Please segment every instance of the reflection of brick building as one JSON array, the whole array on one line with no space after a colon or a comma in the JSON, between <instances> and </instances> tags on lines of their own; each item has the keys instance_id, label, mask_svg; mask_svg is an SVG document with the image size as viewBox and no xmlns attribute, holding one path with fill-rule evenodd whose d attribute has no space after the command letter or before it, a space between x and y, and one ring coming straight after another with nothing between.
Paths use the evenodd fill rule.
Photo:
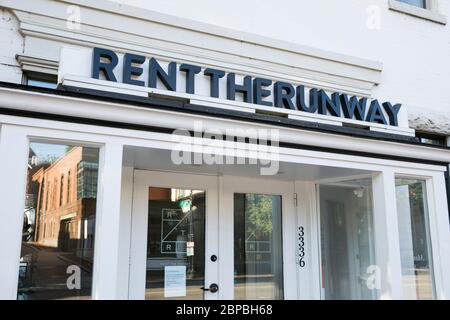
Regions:
<instances>
[{"instance_id":1,"label":"reflection of brick building","mask_svg":"<svg viewBox=\"0 0 450 320\"><path fill-rule=\"evenodd\" d=\"M32 181L36 183L38 189L36 205L36 223L34 233L34 241L40 245L54 247L64 251L70 251L88 257L92 254L95 219L95 210L97 183L98 157L98 150L84 147L74 147L63 156L49 166L40 168L32 176Z\"/></svg>"}]
</instances>

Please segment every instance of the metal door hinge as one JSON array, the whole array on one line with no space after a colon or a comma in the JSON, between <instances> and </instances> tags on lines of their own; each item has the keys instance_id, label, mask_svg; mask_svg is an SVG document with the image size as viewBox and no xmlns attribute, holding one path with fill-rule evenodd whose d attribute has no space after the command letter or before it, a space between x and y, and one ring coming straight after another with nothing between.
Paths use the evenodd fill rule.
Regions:
<instances>
[{"instance_id":1,"label":"metal door hinge","mask_svg":"<svg viewBox=\"0 0 450 320\"><path fill-rule=\"evenodd\" d=\"M298 203L297 193L295 193L293 194L294 198L294 206L297 207Z\"/></svg>"}]
</instances>

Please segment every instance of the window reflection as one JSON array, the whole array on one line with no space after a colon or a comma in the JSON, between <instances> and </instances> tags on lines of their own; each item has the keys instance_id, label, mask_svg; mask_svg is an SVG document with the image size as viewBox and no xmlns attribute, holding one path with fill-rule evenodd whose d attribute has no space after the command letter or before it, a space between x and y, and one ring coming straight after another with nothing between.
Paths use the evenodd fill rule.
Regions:
<instances>
[{"instance_id":1,"label":"window reflection","mask_svg":"<svg viewBox=\"0 0 450 320\"><path fill-rule=\"evenodd\" d=\"M45 88L52 89L56 89L57 87L57 76L55 75L46 74L40 73L30 72L26 74L26 84L30 86Z\"/></svg>"},{"instance_id":2,"label":"window reflection","mask_svg":"<svg viewBox=\"0 0 450 320\"><path fill-rule=\"evenodd\" d=\"M427 144L442 146L446 146L446 141L447 137L445 136L435 135L427 133L420 132L416 132L416 137L419 138L420 142Z\"/></svg>"},{"instance_id":3,"label":"window reflection","mask_svg":"<svg viewBox=\"0 0 450 320\"><path fill-rule=\"evenodd\" d=\"M37 143L30 143L27 181L18 290L18 299L32 300L37 299L89 298L91 294L94 242L98 162L98 149L77 146ZM77 176L73 177L73 172L77 172Z\"/></svg>"},{"instance_id":4,"label":"window reflection","mask_svg":"<svg viewBox=\"0 0 450 320\"><path fill-rule=\"evenodd\" d=\"M283 299L282 246L281 219L281 196L235 193L234 198L234 262L235 276L234 297L239 300L256 299Z\"/></svg>"},{"instance_id":5,"label":"window reflection","mask_svg":"<svg viewBox=\"0 0 450 320\"><path fill-rule=\"evenodd\" d=\"M398 1L402 2L412 5L422 8L426 8L426 0L400 0Z\"/></svg>"},{"instance_id":6,"label":"window reflection","mask_svg":"<svg viewBox=\"0 0 450 320\"><path fill-rule=\"evenodd\" d=\"M426 201L426 194L425 181L421 180L396 178L396 191L397 211L400 241L400 249L402 269L402 275L403 293L405 299L433 299L434 293L434 288L431 255L431 246L429 234L428 217L428 211Z\"/></svg>"},{"instance_id":7,"label":"window reflection","mask_svg":"<svg viewBox=\"0 0 450 320\"><path fill-rule=\"evenodd\" d=\"M362 300L377 299L376 287L374 282L376 273L374 239L371 179L357 179L319 186L322 271L322 296L328 300Z\"/></svg>"}]
</instances>

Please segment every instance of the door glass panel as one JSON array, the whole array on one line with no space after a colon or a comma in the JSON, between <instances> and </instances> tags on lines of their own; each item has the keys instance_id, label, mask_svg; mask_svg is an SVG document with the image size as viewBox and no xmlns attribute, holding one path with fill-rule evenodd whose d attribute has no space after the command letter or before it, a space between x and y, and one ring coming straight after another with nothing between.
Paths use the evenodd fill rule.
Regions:
<instances>
[{"instance_id":1,"label":"door glass panel","mask_svg":"<svg viewBox=\"0 0 450 320\"><path fill-rule=\"evenodd\" d=\"M254 299L283 299L282 258L281 205L281 196L235 193L234 198L234 289L234 297L239 300Z\"/></svg>"},{"instance_id":2,"label":"door glass panel","mask_svg":"<svg viewBox=\"0 0 450 320\"><path fill-rule=\"evenodd\" d=\"M205 258L204 254L205 232L205 191L185 189L149 187L149 207L147 244L146 299L188 299L192 300L203 299L204 292L200 289L204 284Z\"/></svg>"},{"instance_id":3,"label":"door glass panel","mask_svg":"<svg viewBox=\"0 0 450 320\"><path fill-rule=\"evenodd\" d=\"M371 179L361 179L349 181L343 181L339 183L319 186L321 239L322 269L322 296L326 299L338 300L343 299L376 299L376 294L378 270L375 263L372 198Z\"/></svg>"},{"instance_id":4,"label":"door glass panel","mask_svg":"<svg viewBox=\"0 0 450 320\"><path fill-rule=\"evenodd\" d=\"M429 233L428 212L426 200L426 192L425 181L421 180L396 178L396 196L398 223L399 229L403 292L405 299L432 299L434 295L434 284L432 271L431 248Z\"/></svg>"}]
</instances>

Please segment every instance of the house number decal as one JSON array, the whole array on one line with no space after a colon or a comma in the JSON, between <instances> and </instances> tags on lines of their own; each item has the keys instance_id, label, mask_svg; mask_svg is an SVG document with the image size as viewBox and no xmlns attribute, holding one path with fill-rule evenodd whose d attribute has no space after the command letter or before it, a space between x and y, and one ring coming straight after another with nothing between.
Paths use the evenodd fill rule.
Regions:
<instances>
[{"instance_id":1,"label":"house number decal","mask_svg":"<svg viewBox=\"0 0 450 320\"><path fill-rule=\"evenodd\" d=\"M298 242L299 258L299 265L301 268L305 267L305 253L304 244L305 246L304 237L304 227L302 226L301 225L298 229L298 238L299 244Z\"/></svg>"}]
</instances>

